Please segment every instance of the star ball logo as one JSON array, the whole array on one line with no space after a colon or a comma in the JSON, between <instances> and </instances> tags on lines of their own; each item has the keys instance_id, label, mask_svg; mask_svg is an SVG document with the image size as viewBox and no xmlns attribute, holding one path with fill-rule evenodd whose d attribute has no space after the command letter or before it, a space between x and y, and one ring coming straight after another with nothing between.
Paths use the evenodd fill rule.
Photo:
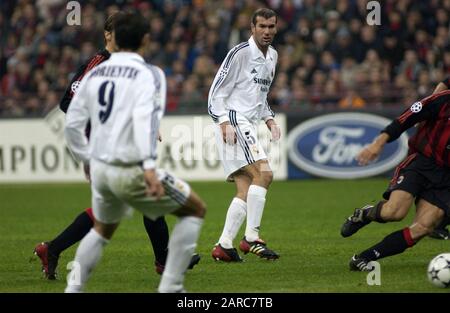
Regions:
<instances>
[{"instance_id":1,"label":"star ball logo","mask_svg":"<svg viewBox=\"0 0 450 313\"><path fill-rule=\"evenodd\" d=\"M420 112L422 109L422 104L419 100L419 102L415 102L411 107L411 109L410 107L411 112L416 113Z\"/></svg>"},{"instance_id":2,"label":"star ball logo","mask_svg":"<svg viewBox=\"0 0 450 313\"><path fill-rule=\"evenodd\" d=\"M76 81L72 83L71 88L71 90L74 94L78 88L79 87L81 82L80 81Z\"/></svg>"}]
</instances>

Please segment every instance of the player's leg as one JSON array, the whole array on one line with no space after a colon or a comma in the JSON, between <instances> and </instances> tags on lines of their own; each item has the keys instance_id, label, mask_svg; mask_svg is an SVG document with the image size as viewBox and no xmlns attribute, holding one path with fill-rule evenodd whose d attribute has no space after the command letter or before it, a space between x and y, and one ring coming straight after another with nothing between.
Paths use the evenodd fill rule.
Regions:
<instances>
[{"instance_id":1,"label":"player's leg","mask_svg":"<svg viewBox=\"0 0 450 313\"><path fill-rule=\"evenodd\" d=\"M148 217L153 220L160 216L175 212L179 218L177 223L174 227L169 240L168 249L168 255L158 291L162 292L180 292L184 290L183 286L184 274L187 269L195 249L206 208L203 202L191 189L187 183L171 175L163 170L157 170L158 177L164 187L165 195L158 200L147 195L145 183L142 168L129 168L130 172L138 176L131 180L127 186L119 196L122 200Z\"/></svg>"},{"instance_id":2,"label":"player's leg","mask_svg":"<svg viewBox=\"0 0 450 313\"><path fill-rule=\"evenodd\" d=\"M68 278L68 284L65 290L66 293L75 293L82 292L90 274L101 258L104 246L108 244L119 224L120 223L104 223L96 220L93 227L81 241L77 249L71 271Z\"/></svg>"},{"instance_id":3,"label":"player's leg","mask_svg":"<svg viewBox=\"0 0 450 313\"><path fill-rule=\"evenodd\" d=\"M444 240L449 240L450 238L450 233L448 229L447 228L448 225L450 225L450 217L446 217L448 218L444 218L441 223L437 226L429 236L432 238Z\"/></svg>"},{"instance_id":4,"label":"player's leg","mask_svg":"<svg viewBox=\"0 0 450 313\"><path fill-rule=\"evenodd\" d=\"M280 258L278 254L267 247L265 242L260 238L259 233L262 218L266 200L267 191L273 179L273 174L267 160L263 159L255 162L244 167L244 171L250 176L252 180L247 193L247 222L244 239L240 243L240 249L245 253L251 252L263 258L270 259L275 259Z\"/></svg>"},{"instance_id":5,"label":"player's leg","mask_svg":"<svg viewBox=\"0 0 450 313\"><path fill-rule=\"evenodd\" d=\"M189 264L192 255L195 250L206 210L206 205L195 192L191 190L187 199L181 207L173 213L179 218L173 229L169 242L169 251L166 264L158 290L160 292L184 292L183 284L184 280L185 272ZM166 187L166 191L171 189Z\"/></svg>"},{"instance_id":6,"label":"player's leg","mask_svg":"<svg viewBox=\"0 0 450 313\"><path fill-rule=\"evenodd\" d=\"M387 201L382 200L375 205L366 205L360 208L355 209L353 214L347 218L341 228L341 236L348 237L354 234L360 229L373 221L381 223L392 221L398 221L403 219L406 215L413 202L415 197L422 188L426 182L425 176L419 173L423 171L423 159L419 158L415 153L406 158L403 162L398 165L388 187L383 196Z\"/></svg>"},{"instance_id":7,"label":"player's leg","mask_svg":"<svg viewBox=\"0 0 450 313\"><path fill-rule=\"evenodd\" d=\"M247 193L247 222L244 239L240 243L240 249L245 253L251 252L261 257L271 259L275 259L279 257L275 252L267 248L266 244L259 236L259 230L265 204L265 196L273 178L273 174L271 170L264 150L259 142L257 132L255 126L237 112L230 110L229 114L230 122L236 133L236 144L239 160L243 163L239 168L246 172L252 180ZM235 167L238 164L231 162Z\"/></svg>"},{"instance_id":8,"label":"player's leg","mask_svg":"<svg viewBox=\"0 0 450 313\"><path fill-rule=\"evenodd\" d=\"M412 240L415 242L432 233L433 230L444 220L445 212L440 208L423 199L420 199L417 204L417 209L415 217L412 224L409 228L410 230Z\"/></svg>"},{"instance_id":9,"label":"player's leg","mask_svg":"<svg viewBox=\"0 0 450 313\"><path fill-rule=\"evenodd\" d=\"M143 214L143 221L148 237L151 242L155 258L155 269L158 274L162 274L166 260L168 251L167 249L169 240L169 232L167 224L163 215L155 220L150 219Z\"/></svg>"},{"instance_id":10,"label":"player's leg","mask_svg":"<svg viewBox=\"0 0 450 313\"><path fill-rule=\"evenodd\" d=\"M363 251L357 255L353 256L350 262L350 269L357 271L367 271L371 269L367 264L371 261L379 260L379 259L399 254L403 252L408 248L413 246L421 239L432 232L442 219L444 215L444 211L436 206L423 199L420 199L417 204L417 211L413 222L411 226L397 231L390 234L381 241L368 249Z\"/></svg>"},{"instance_id":11,"label":"player's leg","mask_svg":"<svg viewBox=\"0 0 450 313\"><path fill-rule=\"evenodd\" d=\"M91 186L93 213L95 218L94 226L89 232L81 241L77 249L71 271L68 277L68 283L65 292L82 292L90 274L100 260L104 247L108 243L121 220L128 210L128 207L116 196L117 190L123 188L123 184L115 184L119 181L126 185L127 181L135 178L126 170L99 162L91 159Z\"/></svg>"},{"instance_id":12,"label":"player's leg","mask_svg":"<svg viewBox=\"0 0 450 313\"><path fill-rule=\"evenodd\" d=\"M70 293L82 292L88 280L91 273L101 258L104 247L108 243L122 218L127 210L127 207L111 193L104 190L100 192L92 187L93 206L95 218L94 226L81 241L77 249L71 271L68 277L68 283L65 292ZM94 186L95 178L93 178L92 186Z\"/></svg>"},{"instance_id":13,"label":"player's leg","mask_svg":"<svg viewBox=\"0 0 450 313\"><path fill-rule=\"evenodd\" d=\"M169 232L167 224L164 216L158 217L155 221L143 215L143 222L148 236L151 242L155 258L155 271L160 275L163 273L167 257L168 252ZM188 268L191 269L198 264L201 258L199 254L194 254L192 257Z\"/></svg>"},{"instance_id":14,"label":"player's leg","mask_svg":"<svg viewBox=\"0 0 450 313\"><path fill-rule=\"evenodd\" d=\"M56 279L56 270L59 257L62 252L82 239L89 231L93 227L94 223L92 208L88 208L78 215L69 226L66 227L59 235L49 242L44 242L39 244L35 247L34 252L40 259L42 264L42 269L46 278L50 280Z\"/></svg>"},{"instance_id":15,"label":"player's leg","mask_svg":"<svg viewBox=\"0 0 450 313\"><path fill-rule=\"evenodd\" d=\"M410 193L402 190L396 190L391 193L388 201L382 200L375 205L367 205L361 208L357 208L351 216L346 219L341 229L341 235L344 237L348 237L354 234L360 229L373 221L380 223L384 223L392 221L398 221L403 219L407 214L414 200L414 196Z\"/></svg>"},{"instance_id":16,"label":"player's leg","mask_svg":"<svg viewBox=\"0 0 450 313\"><path fill-rule=\"evenodd\" d=\"M246 205L247 193L252 181L250 176L246 173L240 170L233 174L233 178L237 189L236 195L233 199L227 211L225 223L223 230L218 242L212 252L212 257L216 260L220 260L228 262L241 262L242 260L237 251L233 246L233 241L236 237L238 232L246 217L247 203Z\"/></svg>"},{"instance_id":17,"label":"player's leg","mask_svg":"<svg viewBox=\"0 0 450 313\"><path fill-rule=\"evenodd\" d=\"M101 258L105 244L108 244L113 234L117 228L122 217L128 209L117 199L102 202L96 195L92 197L97 197L96 202L93 203L96 220L93 227L81 241L77 249L71 271L68 277L68 282L65 293L75 293L82 292L88 280L91 273Z\"/></svg>"}]
</instances>

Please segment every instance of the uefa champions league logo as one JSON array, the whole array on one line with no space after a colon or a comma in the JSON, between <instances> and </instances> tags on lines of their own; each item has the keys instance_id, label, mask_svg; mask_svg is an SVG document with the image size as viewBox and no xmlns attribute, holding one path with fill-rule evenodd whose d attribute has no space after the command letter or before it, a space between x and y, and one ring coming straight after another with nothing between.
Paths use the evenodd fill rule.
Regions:
<instances>
[{"instance_id":1,"label":"uefa champions league logo","mask_svg":"<svg viewBox=\"0 0 450 313\"><path fill-rule=\"evenodd\" d=\"M74 94L78 88L79 87L81 82L79 81L74 81L76 82L72 83L71 88L71 90Z\"/></svg>"},{"instance_id":2,"label":"uefa champions league logo","mask_svg":"<svg viewBox=\"0 0 450 313\"><path fill-rule=\"evenodd\" d=\"M415 113L419 113L422 109L422 104L419 100L418 102L416 102L412 105L410 109L411 111L411 112Z\"/></svg>"}]
</instances>

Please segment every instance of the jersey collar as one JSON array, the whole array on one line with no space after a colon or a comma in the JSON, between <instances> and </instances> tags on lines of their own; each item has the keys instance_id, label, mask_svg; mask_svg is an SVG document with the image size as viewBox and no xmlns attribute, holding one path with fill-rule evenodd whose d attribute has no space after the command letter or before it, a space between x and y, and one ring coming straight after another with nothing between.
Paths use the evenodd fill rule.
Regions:
<instances>
[{"instance_id":1,"label":"jersey collar","mask_svg":"<svg viewBox=\"0 0 450 313\"><path fill-rule=\"evenodd\" d=\"M265 58L263 52L259 49L252 35L248 40L251 51L253 61L254 60L261 58L265 60L269 60L267 59L273 60L273 56L270 47L269 47Z\"/></svg>"},{"instance_id":2,"label":"jersey collar","mask_svg":"<svg viewBox=\"0 0 450 313\"><path fill-rule=\"evenodd\" d=\"M111 58L125 58L135 60L142 62L145 62L142 56L137 53L133 52L115 52L111 54Z\"/></svg>"}]
</instances>

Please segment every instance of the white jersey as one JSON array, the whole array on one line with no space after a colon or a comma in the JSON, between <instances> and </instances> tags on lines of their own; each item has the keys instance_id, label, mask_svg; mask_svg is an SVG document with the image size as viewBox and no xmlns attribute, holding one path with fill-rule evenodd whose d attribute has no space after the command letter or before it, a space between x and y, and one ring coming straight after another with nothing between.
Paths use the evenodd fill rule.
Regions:
<instances>
[{"instance_id":1,"label":"white jersey","mask_svg":"<svg viewBox=\"0 0 450 313\"><path fill-rule=\"evenodd\" d=\"M209 92L208 101L208 111L215 122L222 123L229 120L228 112L231 110L238 112L250 121L254 123L262 119L266 121L274 117L274 113L270 108L267 101L267 96L274 77L278 56L277 51L270 46L265 56L257 46L253 38L251 36L248 41L240 44L230 50L216 75Z\"/></svg>"},{"instance_id":2,"label":"white jersey","mask_svg":"<svg viewBox=\"0 0 450 313\"><path fill-rule=\"evenodd\" d=\"M158 135L159 123L164 112L166 99L166 83L165 76L162 70L146 63L139 54L128 52L118 52L111 55L110 59L91 70L82 81L77 92L72 100L66 115L66 127L65 131L66 139L72 151L77 158L86 163L92 158L113 165L134 165L142 162L145 169L156 168L156 148ZM91 124L91 130L89 143L84 133L84 129L89 120Z\"/></svg>"}]
</instances>

